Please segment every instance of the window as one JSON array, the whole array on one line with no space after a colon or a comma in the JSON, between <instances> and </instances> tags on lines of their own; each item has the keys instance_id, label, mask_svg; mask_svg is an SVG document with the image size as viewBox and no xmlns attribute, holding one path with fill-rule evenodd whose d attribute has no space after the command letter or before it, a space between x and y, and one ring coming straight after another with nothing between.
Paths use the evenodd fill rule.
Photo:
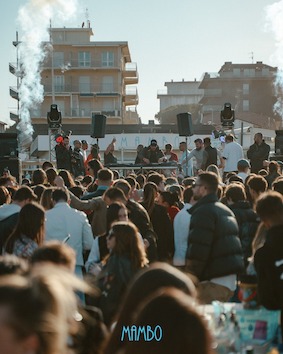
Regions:
<instances>
[{"instance_id":1,"label":"window","mask_svg":"<svg viewBox=\"0 0 283 354\"><path fill-rule=\"evenodd\" d=\"M88 76L80 76L79 79L79 92L82 93L88 93L92 92L90 90L90 77Z\"/></svg>"},{"instance_id":2,"label":"window","mask_svg":"<svg viewBox=\"0 0 283 354\"><path fill-rule=\"evenodd\" d=\"M58 67L63 67L64 65L64 53L62 52L54 52L53 55L53 66L57 68Z\"/></svg>"},{"instance_id":3,"label":"window","mask_svg":"<svg viewBox=\"0 0 283 354\"><path fill-rule=\"evenodd\" d=\"M245 112L249 111L249 100L243 100L243 111Z\"/></svg>"},{"instance_id":4,"label":"window","mask_svg":"<svg viewBox=\"0 0 283 354\"><path fill-rule=\"evenodd\" d=\"M91 115L91 102L86 100L81 100L80 103L80 116L83 117L90 117Z\"/></svg>"},{"instance_id":5,"label":"window","mask_svg":"<svg viewBox=\"0 0 283 354\"><path fill-rule=\"evenodd\" d=\"M102 55L102 66L105 67L113 67L114 65L114 53L112 52L103 52Z\"/></svg>"},{"instance_id":6,"label":"window","mask_svg":"<svg viewBox=\"0 0 283 354\"><path fill-rule=\"evenodd\" d=\"M55 92L63 92L64 90L64 76L62 75L58 75L54 76L54 86Z\"/></svg>"},{"instance_id":7,"label":"window","mask_svg":"<svg viewBox=\"0 0 283 354\"><path fill-rule=\"evenodd\" d=\"M269 76L269 68L262 68L262 76Z\"/></svg>"},{"instance_id":8,"label":"window","mask_svg":"<svg viewBox=\"0 0 283 354\"><path fill-rule=\"evenodd\" d=\"M78 56L79 67L90 67L91 65L91 57L90 52L80 52L79 51Z\"/></svg>"},{"instance_id":9,"label":"window","mask_svg":"<svg viewBox=\"0 0 283 354\"><path fill-rule=\"evenodd\" d=\"M105 93L112 93L113 91L113 77L111 76L104 76L102 80L102 92Z\"/></svg>"},{"instance_id":10,"label":"window","mask_svg":"<svg viewBox=\"0 0 283 354\"><path fill-rule=\"evenodd\" d=\"M244 83L243 86L243 93L244 95L248 95L249 93L249 84L248 83Z\"/></svg>"},{"instance_id":11,"label":"window","mask_svg":"<svg viewBox=\"0 0 283 354\"><path fill-rule=\"evenodd\" d=\"M244 76L247 77L255 77L255 69L250 69L246 68L245 70L244 68Z\"/></svg>"},{"instance_id":12,"label":"window","mask_svg":"<svg viewBox=\"0 0 283 354\"><path fill-rule=\"evenodd\" d=\"M112 111L114 111L114 101L110 99L104 99L103 104L103 111L107 112Z\"/></svg>"},{"instance_id":13,"label":"window","mask_svg":"<svg viewBox=\"0 0 283 354\"><path fill-rule=\"evenodd\" d=\"M234 68L233 71L233 75L234 77L238 77L241 76L241 72L240 68Z\"/></svg>"}]
</instances>

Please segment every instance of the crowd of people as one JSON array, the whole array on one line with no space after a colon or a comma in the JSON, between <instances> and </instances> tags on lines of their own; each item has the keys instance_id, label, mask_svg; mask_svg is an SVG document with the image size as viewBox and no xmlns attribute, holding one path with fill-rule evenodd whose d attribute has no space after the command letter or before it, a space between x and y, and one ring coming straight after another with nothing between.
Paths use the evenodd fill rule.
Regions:
<instances>
[{"instance_id":1,"label":"crowd of people","mask_svg":"<svg viewBox=\"0 0 283 354\"><path fill-rule=\"evenodd\" d=\"M105 166L115 160L115 139L109 144L102 163L97 145L93 146L89 157L82 148L82 142L75 140L71 155L68 136L58 145L57 168L48 160L20 185L7 171L0 179L0 335L0 342L10 354L27 352L48 354L73 352L85 354L182 353L203 354L214 353L213 336L205 319L199 311L197 304L209 304L213 301L237 301L238 283L250 279L257 283L260 303L268 309L283 310L283 250L280 233L283 228L283 175L278 161L268 161L270 147L265 143L261 133L257 133L245 159L242 147L237 143L232 135L226 135L223 152L211 146L211 138L195 139L195 149L189 151L184 141L179 144L180 156L173 152L171 144L166 144L164 152L159 148L155 139L146 147L138 146L136 159L145 164L163 161L174 161L180 165L182 173L172 169L169 175L162 170L139 171L139 175L131 171L125 176ZM159 337L149 341L145 334L145 328L159 328Z\"/></svg>"}]
</instances>

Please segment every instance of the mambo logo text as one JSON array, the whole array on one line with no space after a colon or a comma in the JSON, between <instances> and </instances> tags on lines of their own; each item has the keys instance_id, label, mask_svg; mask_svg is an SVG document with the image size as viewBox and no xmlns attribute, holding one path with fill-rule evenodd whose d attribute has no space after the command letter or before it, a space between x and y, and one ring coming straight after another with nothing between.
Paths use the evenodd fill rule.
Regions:
<instances>
[{"instance_id":1,"label":"mambo logo text","mask_svg":"<svg viewBox=\"0 0 283 354\"><path fill-rule=\"evenodd\" d=\"M134 325L130 326L123 326L122 328L121 341L128 339L128 341L138 341L142 340L147 341L161 341L162 337L162 330L161 326L158 325L153 328L149 325L145 326L137 326Z\"/></svg>"}]
</instances>

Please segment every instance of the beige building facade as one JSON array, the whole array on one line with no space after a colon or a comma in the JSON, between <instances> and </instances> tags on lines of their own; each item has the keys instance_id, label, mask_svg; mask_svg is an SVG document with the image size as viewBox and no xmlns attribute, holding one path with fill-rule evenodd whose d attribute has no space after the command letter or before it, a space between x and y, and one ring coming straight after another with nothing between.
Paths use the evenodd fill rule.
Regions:
<instances>
[{"instance_id":1,"label":"beige building facade","mask_svg":"<svg viewBox=\"0 0 283 354\"><path fill-rule=\"evenodd\" d=\"M47 123L46 117L51 104L55 103L61 111L63 125L68 124L76 125L91 124L92 113L107 115L107 124L138 124L140 119L137 112L138 98L137 86L138 78L137 64L131 61L131 56L127 42L92 42L93 30L89 28L52 28L50 36L53 49L49 51L43 64L41 75L44 92L44 100L40 106L36 107L30 112L33 125ZM17 88L10 88L10 95L18 100ZM18 120L17 114L11 113L11 119ZM10 64L10 72L15 73L14 66Z\"/></svg>"}]
</instances>

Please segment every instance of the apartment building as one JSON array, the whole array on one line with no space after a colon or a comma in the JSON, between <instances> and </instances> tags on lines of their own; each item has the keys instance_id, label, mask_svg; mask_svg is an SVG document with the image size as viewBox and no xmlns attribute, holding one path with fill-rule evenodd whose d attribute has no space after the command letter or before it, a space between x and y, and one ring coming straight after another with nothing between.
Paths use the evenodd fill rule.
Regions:
<instances>
[{"instance_id":1,"label":"apartment building","mask_svg":"<svg viewBox=\"0 0 283 354\"><path fill-rule=\"evenodd\" d=\"M107 124L138 124L140 119L137 112L138 98L137 86L138 78L137 65L131 61L130 49L127 42L91 42L93 32L89 25L87 28L51 28L51 36L53 48L48 55L43 65L41 75L44 92L44 100L42 104L31 111L31 117L33 126L46 123L46 117L52 103L57 104L61 111L64 124L72 125L74 132L78 126L91 124L92 112L101 113L107 116ZM10 95L19 101L17 89L10 87ZM10 72L16 74L17 70L15 64L10 64ZM11 112L10 118L17 121L18 117L17 112ZM18 77L18 86L21 81ZM13 44L17 46L18 40Z\"/></svg>"},{"instance_id":2,"label":"apartment building","mask_svg":"<svg viewBox=\"0 0 283 354\"><path fill-rule=\"evenodd\" d=\"M277 68L259 62L248 64L235 64L226 61L217 73L205 73L198 88L203 90L204 94L200 101L202 117L202 123L216 125L220 124L220 113L225 102L230 102L235 110L235 117L237 122L241 121L251 124L255 127L271 129L278 129L278 124L282 119L276 115L273 110L274 105L277 99L274 90L274 80L277 72Z\"/></svg>"},{"instance_id":3,"label":"apartment building","mask_svg":"<svg viewBox=\"0 0 283 354\"><path fill-rule=\"evenodd\" d=\"M195 80L193 81L185 81L184 79L181 81L175 81L165 82L164 86L167 88L157 92L157 97L159 100L160 111L156 114L156 118L162 123L173 123L176 118L176 114L181 113L187 111L191 111L194 116L195 111L198 111L197 106L203 95L203 89L199 88L200 81Z\"/></svg>"}]
</instances>

